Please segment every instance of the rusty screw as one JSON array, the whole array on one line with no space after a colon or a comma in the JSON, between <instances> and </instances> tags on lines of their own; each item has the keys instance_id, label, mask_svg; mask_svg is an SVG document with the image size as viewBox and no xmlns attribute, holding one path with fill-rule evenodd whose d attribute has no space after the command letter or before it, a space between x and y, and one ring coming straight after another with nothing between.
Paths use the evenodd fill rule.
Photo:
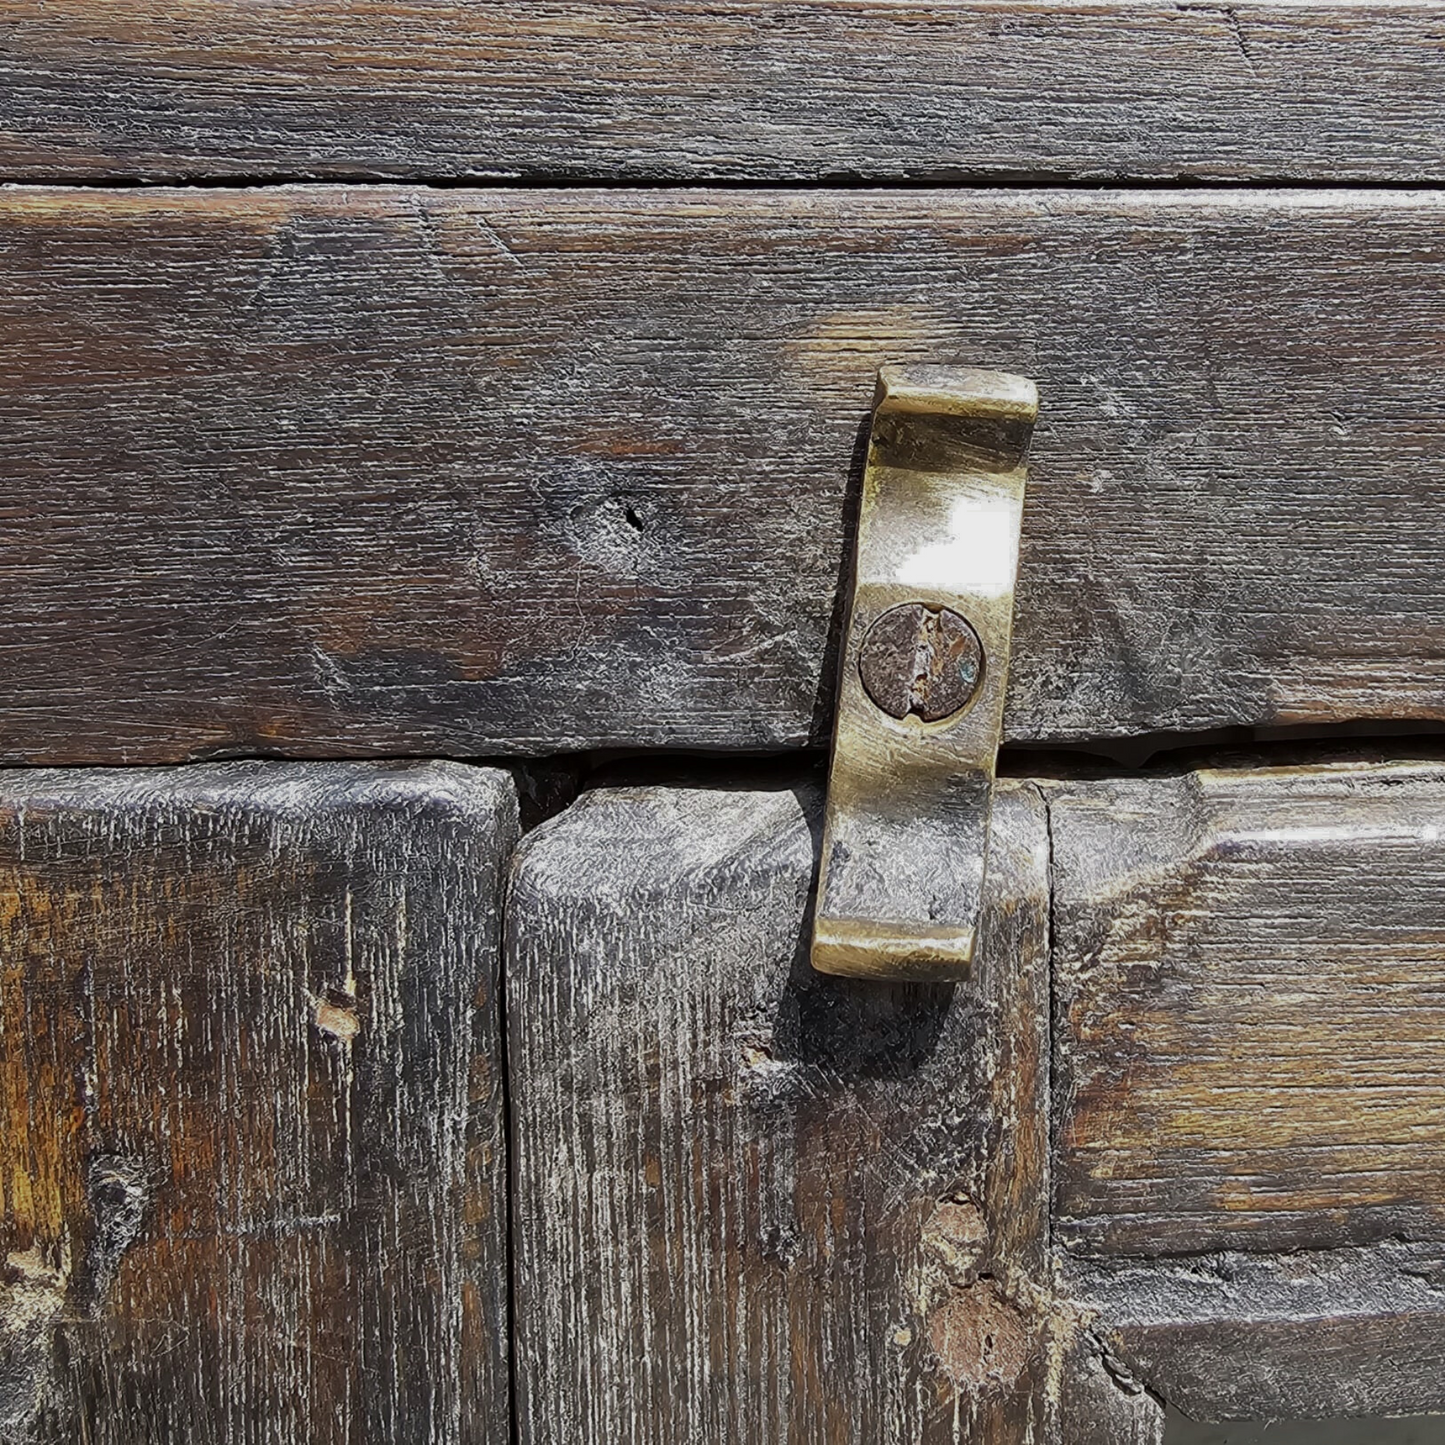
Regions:
<instances>
[{"instance_id":1,"label":"rusty screw","mask_svg":"<svg viewBox=\"0 0 1445 1445\"><path fill-rule=\"evenodd\" d=\"M859 656L859 670L867 694L882 711L898 720L912 714L929 723L960 713L975 696L983 675L984 653L978 635L966 619L951 609L911 603L892 608L876 620L865 637Z\"/></svg>"}]
</instances>

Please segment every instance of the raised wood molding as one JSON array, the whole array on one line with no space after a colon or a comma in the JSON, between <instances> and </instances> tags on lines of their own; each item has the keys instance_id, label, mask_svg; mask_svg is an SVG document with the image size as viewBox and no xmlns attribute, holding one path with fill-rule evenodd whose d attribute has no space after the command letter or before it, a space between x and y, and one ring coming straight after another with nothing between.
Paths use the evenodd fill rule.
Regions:
<instances>
[{"instance_id":1,"label":"raised wood molding","mask_svg":"<svg viewBox=\"0 0 1445 1445\"><path fill-rule=\"evenodd\" d=\"M1339 1248L1393 1238L1445 1242L1445 1121L1437 1102L1445 1082L1445 768L1424 762L1374 766L1250 769L1060 785L1051 795L1055 893L1057 1156L1055 1239L1081 1254L1140 1255Z\"/></svg>"},{"instance_id":2,"label":"raised wood molding","mask_svg":"<svg viewBox=\"0 0 1445 1445\"><path fill-rule=\"evenodd\" d=\"M1136 1380L1196 1418L1327 1417L1445 1410L1440 1362L1445 1347L1445 1117L1438 1104L1445 1081L1445 764L1421 762L1227 770L1047 785L1053 850L1054 1202L1052 1230L1064 1294L1089 1315L1119 1378Z\"/></svg>"}]
</instances>

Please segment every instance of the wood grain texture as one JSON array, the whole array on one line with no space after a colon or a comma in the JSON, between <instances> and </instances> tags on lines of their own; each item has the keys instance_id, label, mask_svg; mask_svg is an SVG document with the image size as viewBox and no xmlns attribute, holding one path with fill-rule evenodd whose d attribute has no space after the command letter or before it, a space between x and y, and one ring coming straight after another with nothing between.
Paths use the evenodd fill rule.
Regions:
<instances>
[{"instance_id":1,"label":"wood grain texture","mask_svg":"<svg viewBox=\"0 0 1445 1445\"><path fill-rule=\"evenodd\" d=\"M0 1433L7 1442L153 1445L174 1442L496 1445L508 1440L505 1207L497 988L500 867L515 833L516 799L504 774L452 765L228 765L173 771L7 773L0 778L0 896L6 947L0 978L0 1258Z\"/></svg>"},{"instance_id":2,"label":"wood grain texture","mask_svg":"<svg viewBox=\"0 0 1445 1445\"><path fill-rule=\"evenodd\" d=\"M1061 1341L1056 1376L1056 1415L1061 1424L1060 1445L1165 1445L1165 1414L1161 1398L1128 1372L1108 1343L1089 1327L1077 1328L1078 1316L1070 1300L1066 1317L1076 1323L1075 1330L1055 1329Z\"/></svg>"},{"instance_id":3,"label":"wood grain texture","mask_svg":"<svg viewBox=\"0 0 1445 1445\"><path fill-rule=\"evenodd\" d=\"M1438 1243L1423 1245L1386 1240L1376 1245L1268 1256L1227 1251L1186 1260L1069 1262L1064 1288L1080 1307L1099 1313L1097 1330L1114 1374L1160 1395L1195 1419L1327 1418L1445 1411L1445 1254Z\"/></svg>"},{"instance_id":4,"label":"wood grain texture","mask_svg":"<svg viewBox=\"0 0 1445 1445\"><path fill-rule=\"evenodd\" d=\"M1445 446L1445 290L1440 286L1441 199L1430 194L972 193L490 193L281 188L252 192L11 190L0 197L0 594L1 758L29 761L169 761L218 753L498 755L614 745L789 748L827 739L851 471L880 361L980 362L1037 377L1044 399L1032 459L1005 736L1014 742L1360 718L1445 719L1445 502L1436 462Z\"/></svg>"},{"instance_id":5,"label":"wood grain texture","mask_svg":"<svg viewBox=\"0 0 1445 1445\"><path fill-rule=\"evenodd\" d=\"M1225 1249L1284 1250L1445 1239L1445 1120L1438 1103L1445 1080L1445 843L1445 765L1420 762L1224 772L1060 785L1051 795L1055 899L1056 1241L1078 1252L1163 1256Z\"/></svg>"},{"instance_id":6,"label":"wood grain texture","mask_svg":"<svg viewBox=\"0 0 1445 1445\"><path fill-rule=\"evenodd\" d=\"M1041 802L1029 784L1004 783L998 803L979 979L969 986L883 984L818 976L807 967L808 898L816 864L819 801L810 787L792 791L634 788L592 792L523 841L508 912L508 1037L516 1162L514 1208L517 1415L522 1441L712 1442L944 1442L999 1445L1072 1439L1059 1432L1047 1285L1047 851Z\"/></svg>"},{"instance_id":7,"label":"wood grain texture","mask_svg":"<svg viewBox=\"0 0 1445 1445\"><path fill-rule=\"evenodd\" d=\"M6 0L0 8L0 172L12 177L394 176L516 176L817 179L839 174L944 179L964 173L1438 181L1445 130L1445 62L1438 41L1445 13L1438 4L934 3L924 7L873 0L562 3L511 5L443 0L299 0L261 5L242 0Z\"/></svg>"}]
</instances>

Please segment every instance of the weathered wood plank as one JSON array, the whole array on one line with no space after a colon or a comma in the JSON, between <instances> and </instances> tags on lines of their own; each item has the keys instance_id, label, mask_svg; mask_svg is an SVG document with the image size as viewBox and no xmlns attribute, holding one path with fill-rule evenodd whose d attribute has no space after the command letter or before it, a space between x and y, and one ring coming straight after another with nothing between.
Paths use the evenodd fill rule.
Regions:
<instances>
[{"instance_id":1,"label":"weathered wood plank","mask_svg":"<svg viewBox=\"0 0 1445 1445\"><path fill-rule=\"evenodd\" d=\"M964 1442L993 1445L1062 1439L1054 1410L1047 1282L1047 846L1041 802L1029 784L1001 785L978 980L966 986L882 984L817 976L807 966L808 898L816 864L819 801L812 790L615 789L589 794L522 843L508 913L508 1036L516 1168L514 1205L518 1418L522 1441L659 1441Z\"/></svg>"},{"instance_id":2,"label":"weathered wood plank","mask_svg":"<svg viewBox=\"0 0 1445 1445\"><path fill-rule=\"evenodd\" d=\"M516 799L504 774L454 765L223 764L170 772L37 772L0 775L0 897L6 946L0 977L0 1259L0 1433L8 1440L136 1445L181 1441L353 1444L386 1440L478 1445L508 1441L505 1191L497 991L500 870L515 831Z\"/></svg>"},{"instance_id":3,"label":"weathered wood plank","mask_svg":"<svg viewBox=\"0 0 1445 1445\"><path fill-rule=\"evenodd\" d=\"M979 361L1038 377L1045 404L1033 451L1006 732L1013 742L1362 718L1445 719L1445 491L1437 483L1445 441L1445 303L1437 262L1445 203L1430 194L972 193L486 193L282 188L248 193L8 191L0 200L0 592L1 758L29 761L166 761L225 752L489 755L620 745L787 748L825 740L850 471L880 361Z\"/></svg>"},{"instance_id":4,"label":"weathered wood plank","mask_svg":"<svg viewBox=\"0 0 1445 1445\"><path fill-rule=\"evenodd\" d=\"M1445 1255L1439 1247L1388 1241L1367 1247L1305 1252L1276 1257L1229 1252L1181 1261L1070 1263L1064 1288L1082 1308L1101 1312L1099 1328L1115 1372L1157 1392L1197 1419L1321 1418L1445 1411L1445 1313L1440 1286L1445 1280Z\"/></svg>"},{"instance_id":5,"label":"weathered wood plank","mask_svg":"<svg viewBox=\"0 0 1445 1445\"><path fill-rule=\"evenodd\" d=\"M1445 1240L1445 1116L1438 1105L1445 1082L1445 765L1423 762L1223 772L1059 785L1050 793L1055 866L1056 1241L1079 1253L1166 1255L1234 1248L1277 1250L1363 1245L1391 1238Z\"/></svg>"},{"instance_id":6,"label":"weathered wood plank","mask_svg":"<svg viewBox=\"0 0 1445 1445\"><path fill-rule=\"evenodd\" d=\"M1057 1394L1056 1418L1060 1421L1057 1437L1061 1445L1164 1445L1165 1414L1159 1398L1119 1366L1119 1361L1087 1326L1071 1336L1060 1348L1055 1389Z\"/></svg>"},{"instance_id":7,"label":"weathered wood plank","mask_svg":"<svg viewBox=\"0 0 1445 1445\"><path fill-rule=\"evenodd\" d=\"M993 942L977 980L954 991L850 984L806 972L807 902L816 845L816 801L806 794L642 788L592 794L536 834L518 858L508 948L517 1171L518 1361L524 1439L809 1438L1159 1445L1165 1400L1200 1418L1324 1416L1445 1409L1439 1142L1438 1000L1445 764L1273 768L1048 784L1052 904L1033 785L1006 781L991 878ZM1053 937L1057 1148L1050 1185L1045 934ZM1019 1338L1028 1361L1009 1390L997 1378Z\"/></svg>"},{"instance_id":8,"label":"weathered wood plank","mask_svg":"<svg viewBox=\"0 0 1445 1445\"><path fill-rule=\"evenodd\" d=\"M938 178L987 173L1088 176L1440 180L1445 130L1445 60L1438 42L1445 11L1437 4L932 3L925 8L879 0L830 0L778 5L737 0L662 5L656 0L515 5L439 0L418 7L387 0L323 0L259 6L246 0L6 0L0 8L0 172L10 177L383 176L520 176L816 179L841 174Z\"/></svg>"}]
</instances>

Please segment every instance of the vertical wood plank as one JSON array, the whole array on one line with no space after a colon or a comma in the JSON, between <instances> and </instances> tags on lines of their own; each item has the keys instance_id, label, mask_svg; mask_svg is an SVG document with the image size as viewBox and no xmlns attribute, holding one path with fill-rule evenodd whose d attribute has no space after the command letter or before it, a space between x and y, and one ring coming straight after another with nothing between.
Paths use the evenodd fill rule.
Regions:
<instances>
[{"instance_id":1,"label":"vertical wood plank","mask_svg":"<svg viewBox=\"0 0 1445 1445\"><path fill-rule=\"evenodd\" d=\"M501 773L450 765L242 764L156 772L11 774L0 777L0 894L7 916L0 992L5 1276L0 1285L0 1420L13 1440L115 1444L393 1441L488 1445L508 1439L504 1169L497 990L500 872L517 827L512 783Z\"/></svg>"},{"instance_id":2,"label":"vertical wood plank","mask_svg":"<svg viewBox=\"0 0 1445 1445\"><path fill-rule=\"evenodd\" d=\"M523 1442L757 1441L1021 1443L1044 1438L1049 1360L1044 1334L1047 1140L1047 850L1042 803L1030 786L1005 784L999 800L980 978L967 986L890 986L814 975L807 964L808 911L819 825L816 791L627 788L589 794L526 839L517 858L508 917L508 1022L516 1167L514 1202L518 1417Z\"/></svg>"}]
</instances>

